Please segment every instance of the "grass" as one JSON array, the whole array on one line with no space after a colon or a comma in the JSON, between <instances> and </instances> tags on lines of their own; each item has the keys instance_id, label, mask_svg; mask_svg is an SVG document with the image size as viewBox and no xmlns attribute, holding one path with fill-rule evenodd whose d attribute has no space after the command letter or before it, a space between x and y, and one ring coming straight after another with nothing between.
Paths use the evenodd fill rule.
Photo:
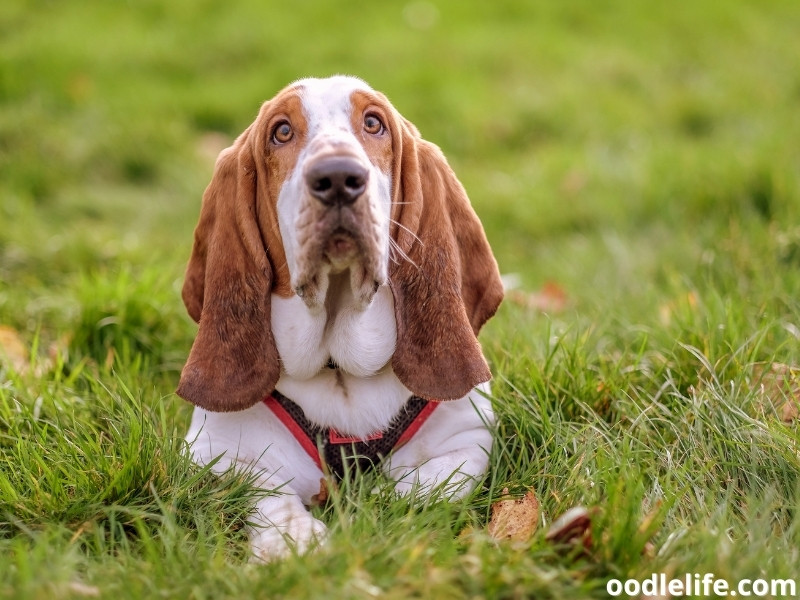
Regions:
<instances>
[{"instance_id":1,"label":"grass","mask_svg":"<svg viewBox=\"0 0 800 600\"><path fill-rule=\"evenodd\" d=\"M605 598L607 580L709 572L728 580L796 577L800 536L800 431L790 412L800 399L800 120L800 11L794 2L696 2L675 6L612 2L385 2L347 8L309 0L272 6L254 2L87 3L5 2L0 10L0 324L16 331L30 352L23 370L0 361L0 598L174 598L293 597ZM473 495L456 505L396 499L384 478L368 473L345 487L319 515L333 530L330 546L316 554L266 566L248 565L242 525L255 490L243 473L217 478L186 460L182 439L191 409L172 393L195 331L181 304L179 290L203 191L216 153L252 120L260 103L294 78L338 72L358 74L380 89L447 154L481 215L503 271L518 274L521 286L484 330L481 341L495 373L493 392L498 421L490 472ZM532 487L542 506L541 524L530 542L498 544L485 533L491 505L506 487L518 494ZM576 504L593 509L593 546L589 553L564 552L544 538L549 522Z\"/></svg>"}]
</instances>

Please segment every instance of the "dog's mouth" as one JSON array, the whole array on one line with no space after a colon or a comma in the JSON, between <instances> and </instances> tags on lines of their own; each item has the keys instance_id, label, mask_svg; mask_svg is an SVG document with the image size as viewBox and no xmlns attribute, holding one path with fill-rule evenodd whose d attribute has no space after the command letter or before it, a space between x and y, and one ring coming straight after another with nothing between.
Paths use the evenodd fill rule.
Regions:
<instances>
[{"instance_id":1,"label":"dog's mouth","mask_svg":"<svg viewBox=\"0 0 800 600\"><path fill-rule=\"evenodd\" d=\"M323 257L335 268L343 268L351 263L358 253L359 247L357 242L353 234L342 227L338 227L332 232L323 246Z\"/></svg>"},{"instance_id":2,"label":"dog's mouth","mask_svg":"<svg viewBox=\"0 0 800 600\"><path fill-rule=\"evenodd\" d=\"M324 305L330 277L349 272L350 290L357 306L363 308L369 304L377 289L386 279L386 267L383 263L384 255L381 251L382 243L371 217L363 208L360 212L354 207L341 207L324 211L314 220L298 256L298 270L295 281L295 291L303 300L309 308L316 309Z\"/></svg>"}]
</instances>

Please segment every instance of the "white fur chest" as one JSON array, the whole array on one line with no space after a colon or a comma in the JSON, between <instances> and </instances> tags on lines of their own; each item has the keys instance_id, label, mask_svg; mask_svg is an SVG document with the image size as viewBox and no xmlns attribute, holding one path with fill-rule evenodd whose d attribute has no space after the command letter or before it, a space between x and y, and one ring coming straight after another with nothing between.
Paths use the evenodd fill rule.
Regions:
<instances>
[{"instance_id":1,"label":"white fur chest","mask_svg":"<svg viewBox=\"0 0 800 600\"><path fill-rule=\"evenodd\" d=\"M275 388L299 405L313 422L356 436L364 436L385 428L412 393L393 374L390 363L396 345L396 331L392 293L388 286L382 286L366 309L358 309L348 294L349 286L341 286L341 292L330 296L332 300L322 309L312 312L299 297L282 298L272 295L272 328L282 365L281 376ZM329 361L339 368L328 368ZM332 280L331 284L334 288L338 282Z\"/></svg>"}]
</instances>

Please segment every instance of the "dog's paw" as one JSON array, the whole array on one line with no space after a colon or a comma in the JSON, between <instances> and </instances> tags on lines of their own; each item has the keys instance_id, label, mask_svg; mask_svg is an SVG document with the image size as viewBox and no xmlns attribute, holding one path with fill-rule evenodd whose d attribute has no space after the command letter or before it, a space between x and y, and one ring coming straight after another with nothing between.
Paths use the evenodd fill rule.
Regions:
<instances>
[{"instance_id":1,"label":"dog's paw","mask_svg":"<svg viewBox=\"0 0 800 600\"><path fill-rule=\"evenodd\" d=\"M287 522L280 525L275 525L260 527L250 527L251 562L269 562L283 559L295 554L303 554L323 544L327 534L327 528L322 522L310 516L296 516Z\"/></svg>"}]
</instances>

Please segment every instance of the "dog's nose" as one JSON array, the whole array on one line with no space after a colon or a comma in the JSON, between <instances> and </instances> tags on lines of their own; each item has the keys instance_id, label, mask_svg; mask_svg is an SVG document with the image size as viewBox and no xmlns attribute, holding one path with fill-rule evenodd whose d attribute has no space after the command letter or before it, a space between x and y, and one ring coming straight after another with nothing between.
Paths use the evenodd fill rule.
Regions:
<instances>
[{"instance_id":1,"label":"dog's nose","mask_svg":"<svg viewBox=\"0 0 800 600\"><path fill-rule=\"evenodd\" d=\"M308 169L305 176L310 194L328 206L352 204L365 191L369 173L367 169L351 158L335 157L321 160Z\"/></svg>"}]
</instances>

